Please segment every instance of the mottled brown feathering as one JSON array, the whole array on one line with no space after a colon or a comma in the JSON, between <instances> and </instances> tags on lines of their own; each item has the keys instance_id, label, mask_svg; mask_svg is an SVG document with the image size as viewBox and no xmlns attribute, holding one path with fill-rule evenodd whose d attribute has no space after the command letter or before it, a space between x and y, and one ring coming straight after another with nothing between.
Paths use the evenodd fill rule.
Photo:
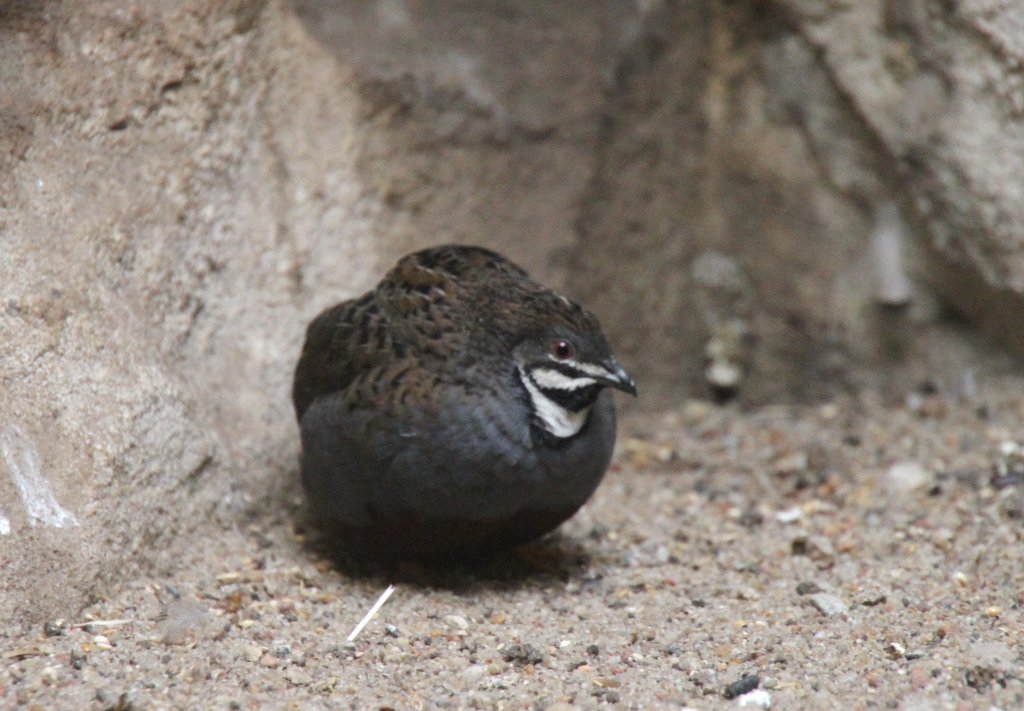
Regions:
<instances>
[{"instance_id":1,"label":"mottled brown feathering","mask_svg":"<svg viewBox=\"0 0 1024 711\"><path fill-rule=\"evenodd\" d=\"M587 499L604 472L614 439L614 413L610 397L600 392L606 384L633 392L632 382L616 364L595 317L573 302L530 279L527 273L498 254L478 247L446 246L416 252L401 259L371 292L323 311L309 326L294 380L293 399L303 436L303 477L315 514L340 532L342 547L398 556L468 555L537 536L567 518ZM553 378L572 383L573 392L551 389L530 393L537 367ZM555 364L547 353L552 338L570 341L577 360ZM609 371L600 383L589 383L590 374L573 375L582 362ZM564 415L573 436L559 430Z\"/></svg>"}]
</instances>

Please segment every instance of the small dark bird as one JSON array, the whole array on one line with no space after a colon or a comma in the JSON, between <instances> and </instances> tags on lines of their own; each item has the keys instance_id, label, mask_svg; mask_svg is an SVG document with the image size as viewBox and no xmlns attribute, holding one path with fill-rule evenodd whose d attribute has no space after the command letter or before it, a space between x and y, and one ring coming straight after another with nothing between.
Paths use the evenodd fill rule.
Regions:
<instances>
[{"instance_id":1,"label":"small dark bird","mask_svg":"<svg viewBox=\"0 0 1024 711\"><path fill-rule=\"evenodd\" d=\"M617 362L594 314L531 279L526 272L495 252L473 246L443 246L415 252L401 259L371 292L326 309L310 323L294 379L293 398L302 438L302 479L313 513L343 551L392 559L468 558L526 542L556 528L588 500L608 468L616 435L614 402L606 387L636 394L635 383Z\"/></svg>"}]
</instances>

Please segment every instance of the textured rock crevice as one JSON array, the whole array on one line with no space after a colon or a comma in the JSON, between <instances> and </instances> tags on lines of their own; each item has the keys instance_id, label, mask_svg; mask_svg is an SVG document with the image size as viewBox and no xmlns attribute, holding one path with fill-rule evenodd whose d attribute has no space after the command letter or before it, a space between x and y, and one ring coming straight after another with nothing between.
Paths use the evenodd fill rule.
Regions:
<instances>
[{"instance_id":1,"label":"textured rock crevice","mask_svg":"<svg viewBox=\"0 0 1024 711\"><path fill-rule=\"evenodd\" d=\"M1024 296L1020 259L1022 211L1020 175L1024 169L1024 132L1021 76L1018 68L1024 55L1024 45L1013 29L1021 23L1021 8L1006 3L933 4L913 1L860 3L827 14L807 2L780 0L779 4L805 40L820 56L822 66L884 149L924 250L919 277L951 308L982 324L984 331L1019 350L1023 340L1011 326Z\"/></svg>"},{"instance_id":2,"label":"textured rock crevice","mask_svg":"<svg viewBox=\"0 0 1024 711\"><path fill-rule=\"evenodd\" d=\"M655 380L666 403L692 392L706 392L710 366L719 358L732 359L745 376L740 392L750 402L813 398L853 387L903 388L922 379L957 382L966 368L995 373L1012 365L976 335L975 326L1005 344L1018 345L1011 323L1021 303L1017 287L1019 217L1019 123L1013 119L1009 44L979 51L977 36L995 14L1010 24L1019 11L1011 7L991 8L983 23L978 7L946 13L923 3L859 3L837 7L782 1L774 3L664 4L637 44L647 48L641 69L629 62L609 100L606 130L598 147L598 169L582 206L572 285L610 322L609 331L646 380ZM704 268L723 256L743 286L725 291ZM879 233L901 240L885 254L901 263L878 265ZM904 309L885 310L893 274L902 285ZM945 317L948 311L967 315L972 328ZM613 250L621 259L603 260ZM981 87L995 82L992 95Z\"/></svg>"}]
</instances>

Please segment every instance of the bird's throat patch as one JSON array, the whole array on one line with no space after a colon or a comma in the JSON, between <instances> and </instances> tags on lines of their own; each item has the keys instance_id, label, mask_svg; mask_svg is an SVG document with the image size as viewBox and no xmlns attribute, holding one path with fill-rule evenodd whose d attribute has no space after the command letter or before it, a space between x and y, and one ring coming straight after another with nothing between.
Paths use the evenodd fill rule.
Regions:
<instances>
[{"instance_id":1,"label":"bird's throat patch","mask_svg":"<svg viewBox=\"0 0 1024 711\"><path fill-rule=\"evenodd\" d=\"M593 382L581 384L577 391L542 388L531 375L520 370L520 377L530 397L534 416L544 429L556 438L567 439L579 433L586 423L598 388ZM582 395L584 400L579 408L570 408L558 401L565 399L575 400ZM592 387L594 390L593 395L589 392Z\"/></svg>"}]
</instances>

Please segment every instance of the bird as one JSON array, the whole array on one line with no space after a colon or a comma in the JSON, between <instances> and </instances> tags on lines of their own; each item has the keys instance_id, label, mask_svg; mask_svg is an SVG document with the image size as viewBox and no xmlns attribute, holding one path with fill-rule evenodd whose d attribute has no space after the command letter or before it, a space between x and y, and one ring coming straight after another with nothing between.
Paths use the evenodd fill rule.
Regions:
<instances>
[{"instance_id":1,"label":"bird","mask_svg":"<svg viewBox=\"0 0 1024 711\"><path fill-rule=\"evenodd\" d=\"M532 279L526 271L495 251L472 245L442 245L407 254L365 295L328 307L309 323L294 376L292 396L301 436L301 479L315 524L329 535L329 544L344 553L390 560L472 559L527 543L557 528L589 499L608 470L616 436L616 415L611 389L637 396L635 380L618 363L596 317L572 300Z\"/></svg>"}]
</instances>

